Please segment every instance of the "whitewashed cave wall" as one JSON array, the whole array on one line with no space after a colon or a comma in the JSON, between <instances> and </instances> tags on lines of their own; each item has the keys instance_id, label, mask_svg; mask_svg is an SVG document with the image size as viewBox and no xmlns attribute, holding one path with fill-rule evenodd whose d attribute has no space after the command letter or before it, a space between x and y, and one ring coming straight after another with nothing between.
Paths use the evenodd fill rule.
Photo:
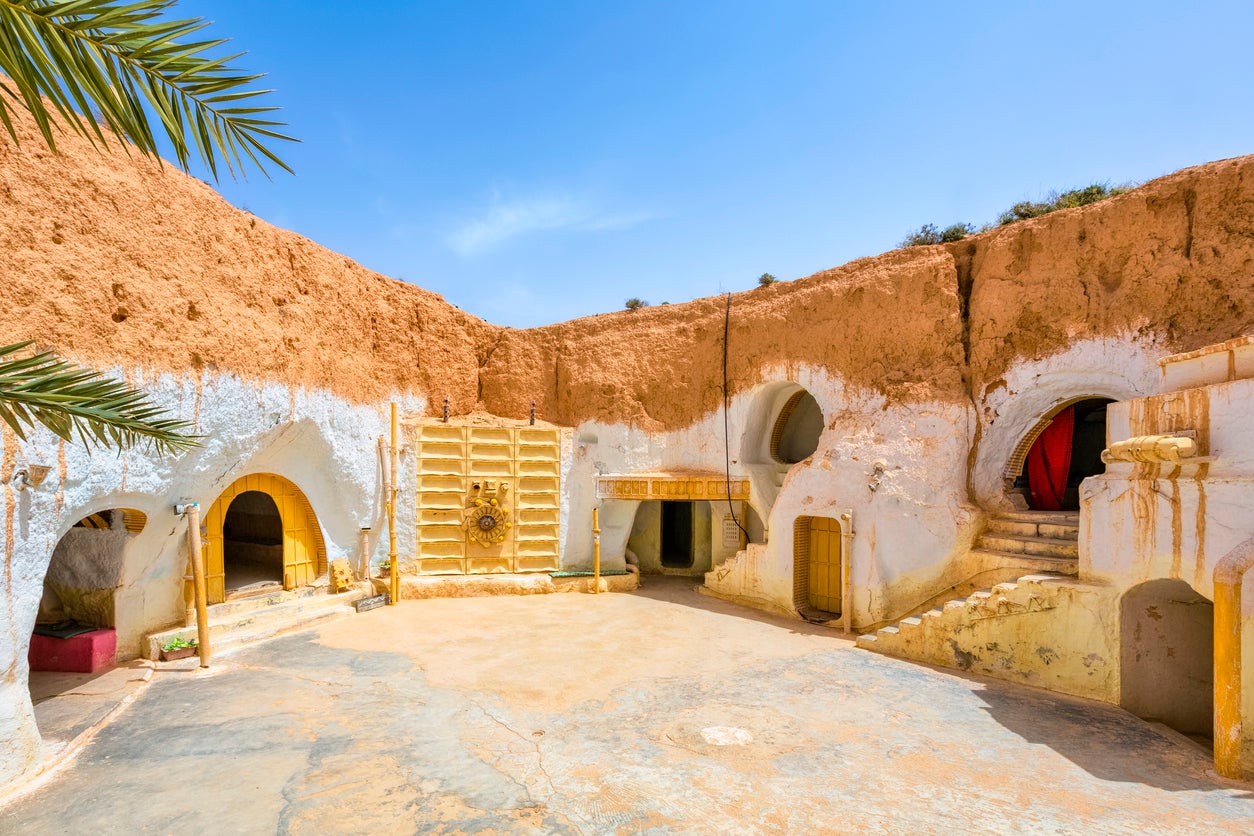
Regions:
<instances>
[{"instance_id":1,"label":"whitewashed cave wall","mask_svg":"<svg viewBox=\"0 0 1254 836\"><path fill-rule=\"evenodd\" d=\"M386 405L354 405L327 392L293 389L282 384L247 382L229 374L206 373L199 377L151 376L132 370L128 380L146 390L157 405L194 424L204 446L175 456L157 457L145 449L119 453L64 443L40 427L25 442L5 430L0 479L31 462L52 466L46 481L36 489L18 490L11 481L5 482L7 556L0 581L5 603L0 608L0 666L7 672L0 686L0 734L9 744L0 764L0 789L12 784L38 762L40 742L29 699L27 653L50 560L56 545L75 522L90 514L113 508L134 508L147 514L147 526L127 544L114 598L119 657L136 657L142 635L183 619L182 581L187 560L186 521L173 514L174 503L198 501L205 511L231 482L248 473L273 472L289 479L304 491L320 521L329 559L357 554L360 528L371 527L373 551L386 550L377 439L388 433ZM403 411L420 411L426 406L420 397L399 398ZM412 551L413 525L398 525L403 546ZM411 481L403 470L401 485Z\"/></svg>"}]
</instances>

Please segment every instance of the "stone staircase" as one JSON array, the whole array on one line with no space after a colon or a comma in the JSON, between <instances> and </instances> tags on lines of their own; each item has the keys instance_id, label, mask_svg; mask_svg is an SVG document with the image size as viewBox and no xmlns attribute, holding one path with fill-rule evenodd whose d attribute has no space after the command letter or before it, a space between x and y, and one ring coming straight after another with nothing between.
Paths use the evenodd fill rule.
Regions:
<instances>
[{"instance_id":1,"label":"stone staircase","mask_svg":"<svg viewBox=\"0 0 1254 836\"><path fill-rule=\"evenodd\" d=\"M1118 611L1118 592L1108 585L1059 574L1032 574L966 596L856 639L858 647L887 655L1109 702L1119 702L1118 643L1111 641L1110 616ZM1077 644L1076 635L1089 637Z\"/></svg>"},{"instance_id":2,"label":"stone staircase","mask_svg":"<svg viewBox=\"0 0 1254 836\"><path fill-rule=\"evenodd\" d=\"M987 565L1006 565L1038 572L1054 572L1070 575L1078 574L1078 548L1079 512L1018 512L994 515L989 518L984 531L977 540L972 553Z\"/></svg>"},{"instance_id":3,"label":"stone staircase","mask_svg":"<svg viewBox=\"0 0 1254 836\"><path fill-rule=\"evenodd\" d=\"M1069 584L1083 586L1074 576L1078 575L1079 513L1055 512L1014 512L991 516L969 555L970 565L980 567L977 578L1005 580L982 589L976 588L978 581L960 584L937 596L910 615L857 639L862 648L939 665L969 669L971 652L962 649L963 642L998 630L986 625L977 628L975 622L1054 609L1058 591Z\"/></svg>"},{"instance_id":4,"label":"stone staircase","mask_svg":"<svg viewBox=\"0 0 1254 836\"><path fill-rule=\"evenodd\" d=\"M215 655L247 644L320 624L330 620L355 613L352 603L368 593L357 588L337 595L330 594L325 586L300 588L229 600L208 608L211 651ZM193 614L188 626L173 628L146 636L141 645L141 654L148 659L159 659L161 645L175 638L190 640L198 636Z\"/></svg>"},{"instance_id":5,"label":"stone staircase","mask_svg":"<svg viewBox=\"0 0 1254 836\"><path fill-rule=\"evenodd\" d=\"M1087 588L1088 584L1068 576L1052 574L1035 574L1022 577L1016 581L1000 583L989 589L977 591L966 597L948 601L944 605L881 628L872 634L859 636L855 642L863 649L937 665L997 674L980 666L982 651L994 656L999 650L1012 648L1018 641L1032 641L1035 629L1023 627L1024 621L1016 618L1014 625L1006 623L1011 617L1047 612L1059 606L1061 595L1071 589ZM1000 624L990 624L994 620L1002 620Z\"/></svg>"}]
</instances>

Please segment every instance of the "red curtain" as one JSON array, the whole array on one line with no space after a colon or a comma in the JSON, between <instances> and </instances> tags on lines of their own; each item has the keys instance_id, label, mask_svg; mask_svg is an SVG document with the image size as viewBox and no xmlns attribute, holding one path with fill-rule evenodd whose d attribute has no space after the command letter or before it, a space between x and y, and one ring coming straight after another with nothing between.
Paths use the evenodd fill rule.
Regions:
<instances>
[{"instance_id":1,"label":"red curtain","mask_svg":"<svg viewBox=\"0 0 1254 836\"><path fill-rule=\"evenodd\" d=\"M1057 415L1036 440L1030 450L1027 459L1030 507L1036 510L1061 510L1071 463L1074 420L1074 408L1069 406Z\"/></svg>"}]
</instances>

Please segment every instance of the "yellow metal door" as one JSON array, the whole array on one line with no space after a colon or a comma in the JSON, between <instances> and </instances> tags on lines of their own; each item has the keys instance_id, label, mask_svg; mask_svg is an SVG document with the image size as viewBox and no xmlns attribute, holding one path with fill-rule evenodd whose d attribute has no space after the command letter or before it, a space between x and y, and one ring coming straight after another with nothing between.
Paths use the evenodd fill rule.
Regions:
<instances>
[{"instance_id":1,"label":"yellow metal door","mask_svg":"<svg viewBox=\"0 0 1254 836\"><path fill-rule=\"evenodd\" d=\"M229 487L226 492L215 501L207 513L202 516L202 556L206 581L207 601L210 605L225 602L225 570L223 536L223 519L227 508L237 493ZM187 598L191 602L191 580L187 582L188 593Z\"/></svg>"},{"instance_id":2,"label":"yellow metal door","mask_svg":"<svg viewBox=\"0 0 1254 836\"><path fill-rule=\"evenodd\" d=\"M832 613L841 613L842 580L841 541L839 523L833 519L813 516L810 521L809 578L809 605L817 609Z\"/></svg>"},{"instance_id":3,"label":"yellow metal door","mask_svg":"<svg viewBox=\"0 0 1254 836\"><path fill-rule=\"evenodd\" d=\"M276 478L272 495L279 509L284 531L283 540L283 557L284 561L283 582L285 590L308 585L318 576L317 547L314 536L315 521L311 520L312 515L302 493L292 483Z\"/></svg>"},{"instance_id":4,"label":"yellow metal door","mask_svg":"<svg viewBox=\"0 0 1254 836\"><path fill-rule=\"evenodd\" d=\"M223 522L231 503L239 494L249 491L260 491L270 496L278 509L283 529L283 581L285 589L309 585L325 567L321 565L321 536L311 507L301 491L294 484L280 476L262 473L242 477L225 489L202 518L202 556L206 575L208 604L222 603L226 600ZM190 581L187 581L186 599L191 600Z\"/></svg>"}]
</instances>

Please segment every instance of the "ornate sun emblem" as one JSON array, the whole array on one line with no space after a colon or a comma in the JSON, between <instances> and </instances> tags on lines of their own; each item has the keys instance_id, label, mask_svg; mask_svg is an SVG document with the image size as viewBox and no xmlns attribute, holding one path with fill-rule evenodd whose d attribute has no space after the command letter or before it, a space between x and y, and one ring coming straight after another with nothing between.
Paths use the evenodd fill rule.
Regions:
<instances>
[{"instance_id":1,"label":"ornate sun emblem","mask_svg":"<svg viewBox=\"0 0 1254 836\"><path fill-rule=\"evenodd\" d=\"M512 526L509 520L510 510L502 504L505 494L508 490L508 484L504 482L499 483L499 489L496 482L485 481L473 483L473 497L463 513L463 526L469 539L476 541L485 548L503 542Z\"/></svg>"}]
</instances>

